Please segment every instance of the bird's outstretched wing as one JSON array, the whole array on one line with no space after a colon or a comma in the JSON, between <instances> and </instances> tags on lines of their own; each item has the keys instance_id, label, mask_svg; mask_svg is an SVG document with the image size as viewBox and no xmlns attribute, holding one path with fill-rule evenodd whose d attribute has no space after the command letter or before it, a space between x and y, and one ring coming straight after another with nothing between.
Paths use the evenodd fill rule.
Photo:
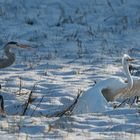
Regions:
<instances>
[{"instance_id":1,"label":"bird's outstretched wing","mask_svg":"<svg viewBox=\"0 0 140 140\"><path fill-rule=\"evenodd\" d=\"M76 114L90 113L95 112L102 112L106 111L106 110L109 106L106 100L102 94L100 88L99 90L96 86L94 87L89 89L79 97L77 104L76 103L74 110L73 108L73 113Z\"/></svg>"}]
</instances>

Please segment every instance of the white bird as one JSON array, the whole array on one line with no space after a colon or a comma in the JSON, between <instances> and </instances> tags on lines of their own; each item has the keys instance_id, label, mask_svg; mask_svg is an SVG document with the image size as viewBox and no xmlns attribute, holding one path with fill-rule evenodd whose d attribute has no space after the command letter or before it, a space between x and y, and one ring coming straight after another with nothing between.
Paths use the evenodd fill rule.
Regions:
<instances>
[{"instance_id":1,"label":"white bird","mask_svg":"<svg viewBox=\"0 0 140 140\"><path fill-rule=\"evenodd\" d=\"M139 90L140 92L140 78L131 76L129 70L129 62L135 60L128 55L126 54L125 53L122 59L122 63L125 74L127 78L127 81L123 80L122 78L116 77L111 78L101 81L98 83L93 87L88 90L80 96L76 105L74 109L73 108L73 113L76 114L88 113L95 112L103 112L110 108L109 107L108 101L112 101L119 97L123 97L124 98L137 95L140 95Z\"/></svg>"}]
</instances>

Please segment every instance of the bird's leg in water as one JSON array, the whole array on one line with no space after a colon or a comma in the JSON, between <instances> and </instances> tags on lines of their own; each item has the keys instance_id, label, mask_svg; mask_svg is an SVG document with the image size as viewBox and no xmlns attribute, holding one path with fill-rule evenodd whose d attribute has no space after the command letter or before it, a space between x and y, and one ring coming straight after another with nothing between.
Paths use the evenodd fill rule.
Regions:
<instances>
[{"instance_id":1,"label":"bird's leg in water","mask_svg":"<svg viewBox=\"0 0 140 140\"><path fill-rule=\"evenodd\" d=\"M4 100L2 95L0 95L0 111L3 112L4 112Z\"/></svg>"}]
</instances>

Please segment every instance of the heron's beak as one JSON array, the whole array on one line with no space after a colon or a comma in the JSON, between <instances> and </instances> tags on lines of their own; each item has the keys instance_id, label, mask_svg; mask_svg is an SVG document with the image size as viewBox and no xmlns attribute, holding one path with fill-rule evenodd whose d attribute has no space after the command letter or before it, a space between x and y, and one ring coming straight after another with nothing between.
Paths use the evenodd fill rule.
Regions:
<instances>
[{"instance_id":1,"label":"heron's beak","mask_svg":"<svg viewBox=\"0 0 140 140\"><path fill-rule=\"evenodd\" d=\"M27 45L23 44L18 44L18 47L23 48L31 48Z\"/></svg>"}]
</instances>

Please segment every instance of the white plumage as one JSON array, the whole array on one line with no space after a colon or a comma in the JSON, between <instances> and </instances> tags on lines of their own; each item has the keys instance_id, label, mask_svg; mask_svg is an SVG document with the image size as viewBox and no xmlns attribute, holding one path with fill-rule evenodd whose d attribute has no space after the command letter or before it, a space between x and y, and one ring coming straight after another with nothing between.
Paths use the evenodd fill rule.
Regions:
<instances>
[{"instance_id":1,"label":"white plumage","mask_svg":"<svg viewBox=\"0 0 140 140\"><path fill-rule=\"evenodd\" d=\"M127 80L125 81L121 78L115 77L104 80L98 83L93 87L88 90L80 96L76 105L73 111L74 114L78 114L96 112L101 112L105 111L110 108L109 107L108 101L112 101L116 99L117 98L124 98L133 96L138 95L139 97L140 93L140 78L138 77L131 76L129 70L129 62L133 61L135 59L133 59L128 55L124 54L123 58L122 59L122 63L125 74L127 78Z\"/></svg>"}]
</instances>

